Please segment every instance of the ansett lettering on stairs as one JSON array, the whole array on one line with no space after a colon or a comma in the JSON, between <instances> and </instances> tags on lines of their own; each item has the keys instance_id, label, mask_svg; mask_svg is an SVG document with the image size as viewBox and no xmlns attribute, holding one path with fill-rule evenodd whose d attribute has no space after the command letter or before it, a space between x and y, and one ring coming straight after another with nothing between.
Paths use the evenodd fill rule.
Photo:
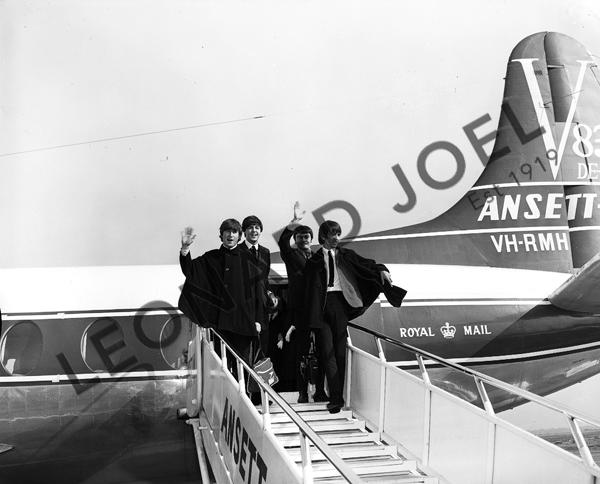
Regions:
<instances>
[{"instance_id":1,"label":"ansett lettering on stairs","mask_svg":"<svg viewBox=\"0 0 600 484\"><path fill-rule=\"evenodd\" d=\"M237 471L244 482L251 483L254 466L258 475L257 483L260 484L266 480L268 470L267 466L236 413L234 408L230 404L227 397L224 404L221 431L227 445L234 459Z\"/></svg>"}]
</instances>

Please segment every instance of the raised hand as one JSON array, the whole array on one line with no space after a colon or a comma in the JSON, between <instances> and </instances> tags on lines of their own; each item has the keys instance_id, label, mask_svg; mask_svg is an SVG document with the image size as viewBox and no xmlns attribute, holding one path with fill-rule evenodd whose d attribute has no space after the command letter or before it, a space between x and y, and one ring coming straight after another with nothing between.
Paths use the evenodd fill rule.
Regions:
<instances>
[{"instance_id":1,"label":"raised hand","mask_svg":"<svg viewBox=\"0 0 600 484\"><path fill-rule=\"evenodd\" d=\"M186 248L190 246L193 242L196 236L196 234L194 234L194 230L193 228L188 226L181 233L181 244L183 248Z\"/></svg>"},{"instance_id":2,"label":"raised hand","mask_svg":"<svg viewBox=\"0 0 600 484\"><path fill-rule=\"evenodd\" d=\"M381 271L380 276L381 274L381 280L382 284L385 284L387 281L391 286L392 284L392 279L390 273L386 271Z\"/></svg>"},{"instance_id":3,"label":"raised hand","mask_svg":"<svg viewBox=\"0 0 600 484\"><path fill-rule=\"evenodd\" d=\"M300 204L298 200L294 204L293 212L294 210L294 216L293 221L296 222L301 221L304 216L306 212L305 210L301 210Z\"/></svg>"}]
</instances>

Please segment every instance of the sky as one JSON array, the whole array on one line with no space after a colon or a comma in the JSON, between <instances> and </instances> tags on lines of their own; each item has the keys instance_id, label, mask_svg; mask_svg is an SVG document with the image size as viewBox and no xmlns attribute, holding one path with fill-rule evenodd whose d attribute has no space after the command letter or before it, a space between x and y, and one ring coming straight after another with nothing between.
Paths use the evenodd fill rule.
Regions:
<instances>
[{"instance_id":1,"label":"sky","mask_svg":"<svg viewBox=\"0 0 600 484\"><path fill-rule=\"evenodd\" d=\"M196 250L206 250L217 244L216 229L222 219L255 213L271 235L291 219L293 201L300 200L310 215L328 202L340 199L351 204L361 216L361 234L422 222L444 211L470 187L483 168L461 127L487 113L491 117L480 134L496 129L507 58L519 39L542 30L555 30L574 37L596 52L598 11L592 2L491 2L484 8L476 1L444 3L431 0L409 6L395 1L360 2L98 1L5 1L1 2L0 222L12 237L3 240L0 267L29 267L152 264L171 263L181 228L192 224L198 233ZM418 173L416 159L423 148L439 139L455 143L465 155L466 169L453 186L439 191L428 186ZM426 166L434 178L448 181L456 172L456 164L450 155L440 151L429 158ZM399 213L392 208L408 199L391 167L398 163L418 196L413 209ZM350 216L340 210L329 213L349 232ZM263 241L273 249L276 240L266 236Z\"/></svg>"},{"instance_id":2,"label":"sky","mask_svg":"<svg viewBox=\"0 0 600 484\"><path fill-rule=\"evenodd\" d=\"M274 233L290 220L295 199L308 211L306 222L315 226L314 212L333 200L349 203L361 216L361 235L429 220L446 209L471 187L483 168L461 128L486 113L491 117L480 134L496 129L508 56L520 39L539 31L557 31L576 38L593 54L600 53L600 8L594 0L512 1L404 2L390 1L183 1L179 0L57 1L1 0L0 7L0 225L2 233L0 268L154 265L174 263L181 229L191 224L199 235L192 250L198 253L217 246L217 228L222 219L257 214L265 225L264 243L275 251ZM466 170L450 188L439 190L429 187L418 173L416 159L423 148L439 139L453 142L466 157ZM581 392L581 384L555 395L566 403L580 402L580 410L600 414L594 403L600 393L599 378L584 383L594 392ZM438 153L427 160L427 169L434 180L449 180L457 172L453 158ZM392 208L408 199L391 168L398 163L416 194L416 206L402 213ZM347 231L352 224L347 213L340 209L327 212Z\"/></svg>"}]
</instances>

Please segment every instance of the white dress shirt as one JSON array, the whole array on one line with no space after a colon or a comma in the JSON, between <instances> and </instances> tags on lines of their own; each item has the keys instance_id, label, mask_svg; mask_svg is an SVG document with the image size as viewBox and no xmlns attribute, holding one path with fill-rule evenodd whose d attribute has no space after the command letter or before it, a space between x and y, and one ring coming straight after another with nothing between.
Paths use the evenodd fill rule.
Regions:
<instances>
[{"instance_id":1,"label":"white dress shirt","mask_svg":"<svg viewBox=\"0 0 600 484\"><path fill-rule=\"evenodd\" d=\"M323 252L324 256L326 271L326 282L328 285L329 279L329 251L332 254L334 262L334 273L333 286L331 287L328 286L327 289L328 292L333 291L342 291L342 286L341 288L340 282L337 264L336 252L335 249L327 249L323 248Z\"/></svg>"}]
</instances>

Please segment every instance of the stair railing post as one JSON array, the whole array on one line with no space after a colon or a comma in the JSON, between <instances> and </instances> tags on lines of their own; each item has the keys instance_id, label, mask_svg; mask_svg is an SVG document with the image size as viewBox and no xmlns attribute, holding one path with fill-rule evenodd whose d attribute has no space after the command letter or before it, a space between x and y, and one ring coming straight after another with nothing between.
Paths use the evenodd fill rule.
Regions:
<instances>
[{"instance_id":1,"label":"stair railing post","mask_svg":"<svg viewBox=\"0 0 600 484\"><path fill-rule=\"evenodd\" d=\"M416 357L423 381L428 385L430 385L431 384L430 379L423 360L422 356L416 353Z\"/></svg>"},{"instance_id":2,"label":"stair railing post","mask_svg":"<svg viewBox=\"0 0 600 484\"><path fill-rule=\"evenodd\" d=\"M496 424L491 420L488 425L488 445L486 473L486 484L491 484L493 481L493 477L495 464L496 432ZM474 378L477 388L485 409L488 415L492 416L496 415L483 382L479 378L475 377Z\"/></svg>"},{"instance_id":3,"label":"stair railing post","mask_svg":"<svg viewBox=\"0 0 600 484\"><path fill-rule=\"evenodd\" d=\"M346 373L345 377L346 391L345 393L346 397L346 406L349 407L351 406L351 398L352 376L352 366L353 350L352 341L350 336L348 333L347 339L346 362Z\"/></svg>"},{"instance_id":4,"label":"stair railing post","mask_svg":"<svg viewBox=\"0 0 600 484\"><path fill-rule=\"evenodd\" d=\"M205 332L205 337L211 349L215 350L214 341L214 330L210 328L202 328Z\"/></svg>"},{"instance_id":5,"label":"stair railing post","mask_svg":"<svg viewBox=\"0 0 600 484\"><path fill-rule=\"evenodd\" d=\"M236 361L237 365L238 380L239 390L240 394L245 393L245 387L246 389L245 381L244 368L241 361L239 360L238 360ZM252 378L249 374L249 379Z\"/></svg>"},{"instance_id":6,"label":"stair railing post","mask_svg":"<svg viewBox=\"0 0 600 484\"><path fill-rule=\"evenodd\" d=\"M380 368L380 382L379 403L378 426L379 439L381 439L383 435L385 422L385 411L386 389L386 384L387 362L382 344L381 339L376 337L375 340L378 352Z\"/></svg>"},{"instance_id":7,"label":"stair railing post","mask_svg":"<svg viewBox=\"0 0 600 484\"><path fill-rule=\"evenodd\" d=\"M488 414L494 416L495 414L493 407L483 383L479 378L475 377L474 379L480 396L482 400L485 409Z\"/></svg>"},{"instance_id":8,"label":"stair railing post","mask_svg":"<svg viewBox=\"0 0 600 484\"><path fill-rule=\"evenodd\" d=\"M203 406L202 396L203 386L203 341L207 337L205 328L197 327L196 328L195 346L196 380L196 388L197 392L196 397L198 404L199 410L201 410Z\"/></svg>"},{"instance_id":9,"label":"stair railing post","mask_svg":"<svg viewBox=\"0 0 600 484\"><path fill-rule=\"evenodd\" d=\"M261 395L262 410L262 414L263 430L267 431L271 429L271 418L269 404L269 400L268 395L265 389L261 385L260 389Z\"/></svg>"},{"instance_id":10,"label":"stair railing post","mask_svg":"<svg viewBox=\"0 0 600 484\"><path fill-rule=\"evenodd\" d=\"M303 484L313 484L313 477L311 457L310 450L310 443L306 435L300 430L300 438L301 450L302 464Z\"/></svg>"},{"instance_id":11,"label":"stair railing post","mask_svg":"<svg viewBox=\"0 0 600 484\"><path fill-rule=\"evenodd\" d=\"M424 403L424 415L423 424L424 428L423 435L423 447L421 459L424 465L429 465L429 460L431 441L431 397L432 393L431 386L431 382L422 357L421 355L415 354L421 374L422 379L425 384Z\"/></svg>"},{"instance_id":12,"label":"stair railing post","mask_svg":"<svg viewBox=\"0 0 600 484\"><path fill-rule=\"evenodd\" d=\"M221 363L223 371L227 370L227 358L225 342L220 338L219 337L219 341L221 350Z\"/></svg>"},{"instance_id":13,"label":"stair railing post","mask_svg":"<svg viewBox=\"0 0 600 484\"><path fill-rule=\"evenodd\" d=\"M581 457L586 466L597 471L598 467L596 464L585 439L578 424L573 416L565 414L567 418L569 426L575 442L578 448Z\"/></svg>"}]
</instances>

